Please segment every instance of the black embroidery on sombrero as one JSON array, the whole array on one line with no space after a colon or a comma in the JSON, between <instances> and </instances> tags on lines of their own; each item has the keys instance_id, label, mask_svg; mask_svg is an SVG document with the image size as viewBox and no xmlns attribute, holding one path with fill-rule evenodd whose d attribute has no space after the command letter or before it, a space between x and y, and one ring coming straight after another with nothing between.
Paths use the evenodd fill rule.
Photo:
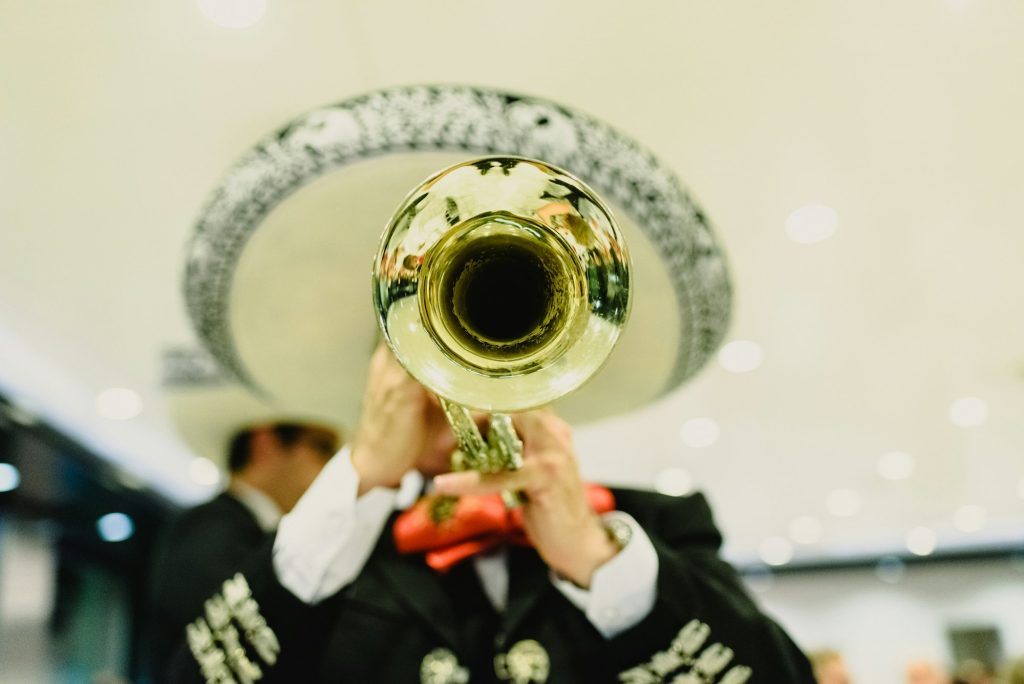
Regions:
<instances>
[{"instance_id":1,"label":"black embroidery on sombrero","mask_svg":"<svg viewBox=\"0 0 1024 684\"><path fill-rule=\"evenodd\" d=\"M540 159L570 172L625 209L667 262L681 320L681 344L665 388L669 390L696 373L726 335L732 294L725 261L704 215L685 192L676 176L647 150L601 121L542 99L465 86L409 86L376 91L301 115L257 144L231 168L207 200L190 241L184 285L188 313L201 341L228 372L253 389L259 389L238 355L228 322L230 283L245 244L271 209L293 192L322 175L354 161L410 150L463 151L484 154L510 154Z\"/></svg>"}]
</instances>

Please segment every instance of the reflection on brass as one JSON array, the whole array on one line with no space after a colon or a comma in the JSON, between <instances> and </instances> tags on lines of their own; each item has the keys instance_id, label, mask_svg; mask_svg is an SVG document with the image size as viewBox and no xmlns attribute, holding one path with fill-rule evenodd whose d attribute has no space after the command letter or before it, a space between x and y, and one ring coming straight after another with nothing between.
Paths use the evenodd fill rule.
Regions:
<instances>
[{"instance_id":1,"label":"reflection on brass","mask_svg":"<svg viewBox=\"0 0 1024 684\"><path fill-rule=\"evenodd\" d=\"M537 353L556 340L565 329L576 304L583 294L578 265L556 236L539 227L526 231L510 217L491 215L473 221L486 227L486 239L474 238L474 225L452 232L430 250L424 264L424 286L420 300L423 319L439 343L447 347L449 340L454 343L448 350L456 358L460 358L459 348L494 361L514 361Z\"/></svg>"},{"instance_id":2,"label":"reflection on brass","mask_svg":"<svg viewBox=\"0 0 1024 684\"><path fill-rule=\"evenodd\" d=\"M578 179L545 163L517 157L491 157L461 163L440 172L412 191L396 212L385 231L375 263L372 288L377 319L391 349L410 374L439 396L460 444L457 468L472 468L487 472L517 468L521 460L521 445L505 414L544 406L579 387L598 370L613 349L630 310L629 258L609 209ZM485 440L479 434L469 409L493 413L493 433Z\"/></svg>"}]
</instances>

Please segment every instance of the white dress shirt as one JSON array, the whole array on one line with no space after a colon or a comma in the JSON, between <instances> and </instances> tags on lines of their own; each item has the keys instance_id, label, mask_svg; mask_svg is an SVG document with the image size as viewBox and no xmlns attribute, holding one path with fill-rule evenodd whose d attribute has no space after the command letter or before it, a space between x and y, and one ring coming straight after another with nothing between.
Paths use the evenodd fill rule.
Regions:
<instances>
[{"instance_id":1,"label":"white dress shirt","mask_svg":"<svg viewBox=\"0 0 1024 684\"><path fill-rule=\"evenodd\" d=\"M292 511L281 519L274 545L273 560L276 575L283 586L304 602L314 604L334 594L356 578L369 558L392 511L409 505L413 499L408 493L419 490L418 484L407 481L401 491L397 489L376 488L357 498L359 477L351 463L349 449L345 446L326 466ZM626 513L614 511L604 515L618 518L631 527L632 535L629 542L619 553L596 570L587 591L551 572L551 582L571 602L579 608L602 635L611 638L636 624L648 614L654 605L658 570L657 554L643 529ZM498 611L503 611L507 602L508 572L505 554L500 552L473 557L475 567L487 596Z\"/></svg>"}]
</instances>

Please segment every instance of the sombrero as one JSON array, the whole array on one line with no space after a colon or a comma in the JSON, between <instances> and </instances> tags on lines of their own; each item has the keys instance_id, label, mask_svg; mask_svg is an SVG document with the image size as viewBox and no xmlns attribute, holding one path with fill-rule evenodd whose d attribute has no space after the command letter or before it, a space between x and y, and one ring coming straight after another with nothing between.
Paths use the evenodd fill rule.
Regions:
<instances>
[{"instance_id":1,"label":"sombrero","mask_svg":"<svg viewBox=\"0 0 1024 684\"><path fill-rule=\"evenodd\" d=\"M369 357L379 335L371 303L369 270L385 225L408 191L439 169L479 155L506 154L542 160L575 175L599 193L615 214L633 261L633 309L628 326L604 367L577 392L559 401L556 409L575 425L636 409L678 388L703 366L721 342L729 322L731 291L726 263L709 223L672 171L647 149L605 123L561 103L480 87L427 85L379 90L305 113L258 142L225 173L201 211L187 249L184 290L188 313L203 349L218 367L192 379L178 372L171 395L172 409L186 439L207 456L213 452L188 435L234 431L214 425L238 421L246 402L261 404L261 410L353 426L357 418ZM216 410L216 393L224 401L237 394L239 410Z\"/></svg>"}]
</instances>

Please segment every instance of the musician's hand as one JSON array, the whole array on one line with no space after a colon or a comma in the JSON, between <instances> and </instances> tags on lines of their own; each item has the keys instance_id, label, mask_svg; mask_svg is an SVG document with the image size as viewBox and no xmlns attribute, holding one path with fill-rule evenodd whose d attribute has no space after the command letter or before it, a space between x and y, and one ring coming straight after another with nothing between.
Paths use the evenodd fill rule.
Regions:
<instances>
[{"instance_id":1,"label":"musician's hand","mask_svg":"<svg viewBox=\"0 0 1024 684\"><path fill-rule=\"evenodd\" d=\"M524 464L519 470L494 474L481 474L474 471L447 474L435 478L436 491L441 494L460 495L487 494L508 490L524 492L528 500L523 505L524 530L548 566L583 588L589 587L594 571L614 556L618 549L608 536L599 518L588 502L575 458L570 427L551 412L535 411L514 416L513 421L524 443Z\"/></svg>"},{"instance_id":2,"label":"musician's hand","mask_svg":"<svg viewBox=\"0 0 1024 684\"><path fill-rule=\"evenodd\" d=\"M359 495L377 486L395 487L407 471L418 466L430 473L445 469L456 443L437 399L430 394L405 371L382 342L372 356L359 425L353 441L351 453L352 464L360 477Z\"/></svg>"}]
</instances>

